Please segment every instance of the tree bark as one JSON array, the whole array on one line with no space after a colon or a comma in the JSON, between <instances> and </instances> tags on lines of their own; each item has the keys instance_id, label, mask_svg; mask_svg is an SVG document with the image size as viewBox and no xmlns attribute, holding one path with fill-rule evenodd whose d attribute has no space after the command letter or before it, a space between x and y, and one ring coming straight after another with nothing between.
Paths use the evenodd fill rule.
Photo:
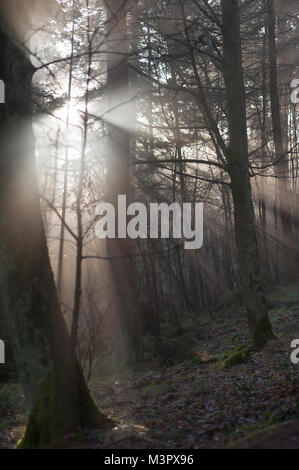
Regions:
<instances>
[{"instance_id":1,"label":"tree bark","mask_svg":"<svg viewBox=\"0 0 299 470\"><path fill-rule=\"evenodd\" d=\"M280 100L278 86L277 59L276 34L275 28L276 26L276 19L274 5L274 0L267 0L268 28L269 50L270 80L270 93L271 109L273 137L275 153L275 160L280 159L274 167L275 173L278 180L277 185L277 193L279 217L281 222L282 248L281 264L286 267L286 262L288 251L284 248L288 245L292 245L292 228L291 205L291 201L288 182L289 176L288 156L283 157L287 149L287 139L283 138L282 120L280 106ZM296 267L291 266L291 271L296 272ZM292 260L289 259L288 265L292 265Z\"/></svg>"},{"instance_id":2,"label":"tree bark","mask_svg":"<svg viewBox=\"0 0 299 470\"><path fill-rule=\"evenodd\" d=\"M0 131L1 147L0 172L0 262L1 266L0 281L1 297L8 317L16 362L20 378L28 403L29 415L27 427L19 446L23 448L54 447L63 435L80 427L93 426L107 426L110 422L96 407L90 395L78 363L71 358L70 339L61 313L50 263L40 207L34 156L34 143L31 114L31 83L34 69L26 55L14 42L6 26L0 21L0 64L1 78L6 84L6 103L0 107Z\"/></svg>"},{"instance_id":3,"label":"tree bark","mask_svg":"<svg viewBox=\"0 0 299 470\"><path fill-rule=\"evenodd\" d=\"M261 347L270 339L274 337L268 316L260 269L258 248L254 224L254 211L251 194L251 189L249 173L249 160L246 121L246 113L240 31L239 0L222 0L223 62L223 70L227 99L227 110L229 129L230 146L228 154L229 169L234 206L235 234L239 262L241 281L253 346Z\"/></svg>"},{"instance_id":4,"label":"tree bark","mask_svg":"<svg viewBox=\"0 0 299 470\"><path fill-rule=\"evenodd\" d=\"M109 152L107 164L107 175L106 198L114 207L116 215L118 208L118 195L126 195L128 204L132 198L132 188L130 181L129 161L130 157L130 123L132 105L130 101L128 57L127 4L120 0L115 1L105 0L107 12L107 48L109 52L107 56L107 107L108 137ZM121 364L133 363L139 360L141 355L140 338L138 328L139 323L136 288L134 278L134 272L132 255L134 246L125 233L124 238L118 238L118 224L116 224L116 239L107 239L107 254L112 258L110 262L112 309L112 327L114 356L116 361ZM117 257L125 257L121 259L114 259Z\"/></svg>"}]
</instances>

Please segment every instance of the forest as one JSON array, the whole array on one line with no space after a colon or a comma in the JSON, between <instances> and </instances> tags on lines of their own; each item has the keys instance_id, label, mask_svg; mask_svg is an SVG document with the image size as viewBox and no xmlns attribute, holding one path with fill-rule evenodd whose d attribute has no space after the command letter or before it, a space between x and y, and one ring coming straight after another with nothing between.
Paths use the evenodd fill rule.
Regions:
<instances>
[{"instance_id":1,"label":"forest","mask_svg":"<svg viewBox=\"0 0 299 470\"><path fill-rule=\"evenodd\" d=\"M0 449L177 449L299 449L299 86L299 1L295 0L14 0L0 0Z\"/></svg>"}]
</instances>

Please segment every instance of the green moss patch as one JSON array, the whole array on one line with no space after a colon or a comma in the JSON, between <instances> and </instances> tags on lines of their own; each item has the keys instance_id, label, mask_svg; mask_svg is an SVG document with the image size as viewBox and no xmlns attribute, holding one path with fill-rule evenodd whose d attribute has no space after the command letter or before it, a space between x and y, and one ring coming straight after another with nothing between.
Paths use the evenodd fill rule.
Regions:
<instances>
[{"instance_id":1,"label":"green moss patch","mask_svg":"<svg viewBox=\"0 0 299 470\"><path fill-rule=\"evenodd\" d=\"M249 349L245 346L240 346L230 354L222 363L223 367L229 367L239 363L246 362L249 358Z\"/></svg>"}]
</instances>

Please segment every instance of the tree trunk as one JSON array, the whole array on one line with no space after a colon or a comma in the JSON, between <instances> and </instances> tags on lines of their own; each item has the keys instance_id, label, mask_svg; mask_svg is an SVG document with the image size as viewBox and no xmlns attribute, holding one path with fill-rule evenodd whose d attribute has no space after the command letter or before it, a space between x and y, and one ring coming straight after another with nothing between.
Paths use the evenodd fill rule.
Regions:
<instances>
[{"instance_id":1,"label":"tree trunk","mask_svg":"<svg viewBox=\"0 0 299 470\"><path fill-rule=\"evenodd\" d=\"M109 154L107 164L107 176L106 199L114 206L116 215L118 208L118 195L126 195L128 204L132 198L132 188L130 181L129 161L130 157L130 122L132 105L130 103L128 53L127 20L127 6L122 0L112 1L105 1L107 12L107 47L109 51L107 55L107 114L109 142ZM117 362L123 364L133 363L139 360L141 352L140 347L140 339L138 329L139 321L138 316L136 288L134 278L133 259L129 257L133 254L133 244L124 233L123 238L118 237L118 224L116 224L116 239L107 239L107 254L112 258L110 262L112 309L112 328L114 357Z\"/></svg>"},{"instance_id":2,"label":"tree trunk","mask_svg":"<svg viewBox=\"0 0 299 470\"><path fill-rule=\"evenodd\" d=\"M274 337L268 316L260 271L259 258L254 222L254 212L251 194L251 188L249 174L249 161L246 122L246 114L240 33L239 0L222 0L223 61L223 69L227 98L227 110L229 129L230 146L228 155L229 161L229 169L234 206L235 234L238 253L241 281L252 339L253 346L261 347L270 339Z\"/></svg>"},{"instance_id":3,"label":"tree trunk","mask_svg":"<svg viewBox=\"0 0 299 470\"><path fill-rule=\"evenodd\" d=\"M23 438L19 445L24 448L35 447L53 447L64 434L84 426L107 426L110 422L96 407L90 395L78 363L71 358L70 339L61 313L50 263L40 208L34 157L34 147L31 116L31 82L34 69L26 55L13 41L6 26L0 22L0 42L1 46L0 63L1 78L6 84L6 103L0 107L0 136L2 148L0 164L0 253L1 273L0 280L1 296L9 321L16 362L21 382L28 402L29 416L27 427Z\"/></svg>"},{"instance_id":4,"label":"tree trunk","mask_svg":"<svg viewBox=\"0 0 299 470\"><path fill-rule=\"evenodd\" d=\"M57 288L58 294L61 300L63 277L64 246L65 240L65 227L64 223L66 218L67 202L68 187L69 155L69 142L70 106L71 95L72 91L73 69L74 42L75 24L75 4L74 0L73 0L72 11L72 26L71 45L70 64L68 84L67 106L66 129L65 127L66 137L67 141L65 149L64 177L63 190L60 233L59 244L58 266L57 269Z\"/></svg>"},{"instance_id":5,"label":"tree trunk","mask_svg":"<svg viewBox=\"0 0 299 470\"><path fill-rule=\"evenodd\" d=\"M269 52L270 74L270 91L271 109L275 155L275 159L281 159L275 166L275 173L278 179L278 193L279 205L282 233L287 240L292 238L291 224L290 203L288 183L289 171L287 157L282 158L286 150L286 142L284 142L281 122L280 103L278 88L277 67L276 35L275 28L276 20L274 6L274 0L267 0L268 22Z\"/></svg>"}]
</instances>

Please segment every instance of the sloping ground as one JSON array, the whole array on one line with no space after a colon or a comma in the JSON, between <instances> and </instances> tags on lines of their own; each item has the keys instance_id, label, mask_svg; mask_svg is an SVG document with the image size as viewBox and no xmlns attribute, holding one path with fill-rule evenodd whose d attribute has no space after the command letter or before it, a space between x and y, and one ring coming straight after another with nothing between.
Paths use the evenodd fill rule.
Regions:
<instances>
[{"instance_id":1,"label":"sloping ground","mask_svg":"<svg viewBox=\"0 0 299 470\"><path fill-rule=\"evenodd\" d=\"M131 425L128 431L132 439L132 427L138 425L137 431L139 435L146 437L158 447L169 448L209 448L224 447L232 440L273 423L291 419L298 411L298 389L296 384L295 372L286 357L288 350L289 342L279 340L269 344L265 352L252 354L248 362L223 370L217 361L196 366L183 364L181 366L148 372L143 375L136 374L129 378L116 378L104 387L94 385L93 390L99 403L116 418L120 419L119 434L115 431L117 445L123 446L122 440L126 440L125 426Z\"/></svg>"},{"instance_id":2,"label":"sloping ground","mask_svg":"<svg viewBox=\"0 0 299 470\"><path fill-rule=\"evenodd\" d=\"M241 308L228 303L214 312L201 315L193 332L197 341L191 357L172 366L161 366L154 360L139 371L128 370L116 371L111 375L94 376L91 387L96 400L104 411L118 421L116 427L109 435L99 431L80 431L66 439L64 447L97 448L170 448L221 448L225 447L298 448L298 416L299 406L298 371L299 365L292 365L290 358L290 342L299 336L299 286L290 288L278 289L272 292L269 302L271 306L271 317L278 339L269 343L262 351L251 351L245 362L241 362L229 367L223 367L223 360L234 350L248 341L246 319ZM14 408L23 401L20 395L16 403L5 400L1 400L0 392L0 447L13 447L21 435L24 415ZM11 415L7 422L9 408Z\"/></svg>"},{"instance_id":3,"label":"sloping ground","mask_svg":"<svg viewBox=\"0 0 299 470\"><path fill-rule=\"evenodd\" d=\"M253 433L230 446L231 448L250 449L299 449L299 421L294 421L271 426L268 428L258 432Z\"/></svg>"}]
</instances>

